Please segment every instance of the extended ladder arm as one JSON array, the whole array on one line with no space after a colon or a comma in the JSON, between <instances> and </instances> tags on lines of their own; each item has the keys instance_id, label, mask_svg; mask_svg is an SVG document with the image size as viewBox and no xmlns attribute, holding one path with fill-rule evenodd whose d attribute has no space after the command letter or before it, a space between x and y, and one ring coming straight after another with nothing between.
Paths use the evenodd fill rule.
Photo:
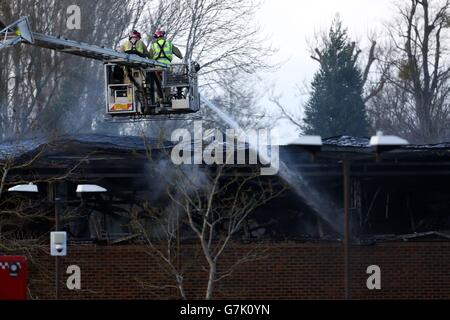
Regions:
<instances>
[{"instance_id":1,"label":"extended ladder arm","mask_svg":"<svg viewBox=\"0 0 450 320\"><path fill-rule=\"evenodd\" d=\"M153 60L140 57L136 55L128 54L111 49L75 41L60 37L56 37L32 32L30 30L28 18L23 16L21 19L10 25L0 31L0 49L20 43L24 43L61 52L101 61L106 63L111 62L116 64L134 67L151 68L157 67L168 68L165 64Z\"/></svg>"},{"instance_id":2,"label":"extended ladder arm","mask_svg":"<svg viewBox=\"0 0 450 320\"><path fill-rule=\"evenodd\" d=\"M0 21L1 28L0 33L0 49L7 47L12 46L18 43L23 42L34 44L33 36L30 31L28 20L26 17L22 17L21 19L7 26L2 22Z\"/></svg>"}]
</instances>

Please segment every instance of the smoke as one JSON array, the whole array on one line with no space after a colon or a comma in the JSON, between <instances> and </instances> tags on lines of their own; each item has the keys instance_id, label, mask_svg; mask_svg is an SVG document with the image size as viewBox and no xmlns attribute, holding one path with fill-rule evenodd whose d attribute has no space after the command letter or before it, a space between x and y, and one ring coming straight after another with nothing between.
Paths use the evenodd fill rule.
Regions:
<instances>
[{"instance_id":1,"label":"smoke","mask_svg":"<svg viewBox=\"0 0 450 320\"><path fill-rule=\"evenodd\" d=\"M198 193L208 190L211 183L210 179L204 169L196 165L185 165L177 166L171 161L170 154L163 154L157 159L149 159L149 160L145 168L147 180L149 184L149 189L151 192L149 199L153 201L159 199L167 198L169 191L171 196L180 199L183 197L191 197Z\"/></svg>"},{"instance_id":2,"label":"smoke","mask_svg":"<svg viewBox=\"0 0 450 320\"><path fill-rule=\"evenodd\" d=\"M343 224L338 216L339 210L332 201L326 199L326 195L321 193L307 181L301 173L295 172L288 167L282 159L280 159L279 168L279 176L285 181L286 181L295 193L302 198L310 208L323 219L337 232L342 233L343 231ZM205 97L202 94L200 99L226 123L236 130L240 130L241 129L237 122L232 117L221 110ZM256 151L261 156L258 151L258 148L250 144L250 148Z\"/></svg>"},{"instance_id":3,"label":"smoke","mask_svg":"<svg viewBox=\"0 0 450 320\"><path fill-rule=\"evenodd\" d=\"M296 194L300 196L310 208L332 227L336 232L341 233L343 232L343 224L341 212L342 212L330 198L329 200L329 194L321 191L303 176L301 172L296 172L289 168L282 159L280 162L280 175L285 181L289 183L290 187L294 190Z\"/></svg>"},{"instance_id":4,"label":"smoke","mask_svg":"<svg viewBox=\"0 0 450 320\"><path fill-rule=\"evenodd\" d=\"M178 166L174 165L169 155L164 155L158 159L149 159L145 169L145 175L148 182L148 186L147 190L151 190L146 199L151 203L157 203L162 205L163 211L160 217L157 217L152 225L152 234L160 240L172 237L176 229L179 222L185 220L187 213L185 203L197 203L197 195L205 194L209 189L211 182L206 172L199 166L188 165Z\"/></svg>"}]
</instances>

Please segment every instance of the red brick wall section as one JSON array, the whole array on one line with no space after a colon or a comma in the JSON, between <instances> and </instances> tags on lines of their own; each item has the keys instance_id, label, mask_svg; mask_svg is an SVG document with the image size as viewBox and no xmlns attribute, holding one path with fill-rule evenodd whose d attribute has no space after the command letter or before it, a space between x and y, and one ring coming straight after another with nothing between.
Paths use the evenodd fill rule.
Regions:
<instances>
[{"instance_id":1,"label":"red brick wall section","mask_svg":"<svg viewBox=\"0 0 450 320\"><path fill-rule=\"evenodd\" d=\"M265 253L259 255L259 260L250 262L239 267L235 273L218 284L215 293L216 298L223 299L344 299L344 278L343 251L340 244L307 244L287 243L285 244L264 244ZM442 242L428 243L395 243L353 247L351 252L352 298L359 299L450 299L450 243ZM108 246L78 245L69 247L69 256L61 260L63 279L62 288L65 288L65 270L70 264L78 265L82 272L82 289L78 291L61 290L63 299L178 299L176 289L163 287L173 284L172 278L167 274L167 267L160 260L145 252L148 248L141 246ZM30 292L33 299L54 299L54 258L44 254L35 257L31 267ZM200 258L193 253L194 249L190 248L191 252L183 257L182 262L186 269L186 291L190 299L202 299L205 291L207 275L199 265ZM222 270L231 265L251 249L252 245L234 244L223 257L221 266ZM382 291L369 291L366 286L367 277L366 270L369 265L378 265L382 272Z\"/></svg>"}]
</instances>

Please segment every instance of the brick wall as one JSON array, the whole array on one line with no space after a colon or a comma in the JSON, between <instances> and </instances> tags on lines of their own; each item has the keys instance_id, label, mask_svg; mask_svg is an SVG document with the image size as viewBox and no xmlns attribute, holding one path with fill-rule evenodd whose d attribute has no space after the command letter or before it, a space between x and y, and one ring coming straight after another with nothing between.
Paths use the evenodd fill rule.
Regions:
<instances>
[{"instance_id":1,"label":"brick wall","mask_svg":"<svg viewBox=\"0 0 450 320\"><path fill-rule=\"evenodd\" d=\"M339 244L307 244L287 243L285 244L266 244L264 253L259 255L260 260L242 265L232 276L217 284L216 297L224 299L342 299L344 294L344 279L343 250ZM442 242L430 242L428 243L400 243L353 247L351 252L352 298L361 299L450 299L450 243ZM172 288L162 288L173 283L167 273L167 267L156 258L145 252L147 248L139 246L108 246L78 245L69 248L69 256L62 259L61 263L63 272L70 265L74 264L80 266L82 273L82 291L61 290L62 298L67 299L177 299L177 291ZM34 299L52 299L54 295L54 259L45 253L34 256L30 278L30 292ZM193 246L184 253L182 261L186 269L186 292L191 299L201 299L205 291L206 281L206 274L199 266L203 261ZM382 271L382 291L369 291L366 286L366 268L371 265L379 265ZM234 244L223 257L221 268L225 268L252 249L251 245Z\"/></svg>"}]
</instances>

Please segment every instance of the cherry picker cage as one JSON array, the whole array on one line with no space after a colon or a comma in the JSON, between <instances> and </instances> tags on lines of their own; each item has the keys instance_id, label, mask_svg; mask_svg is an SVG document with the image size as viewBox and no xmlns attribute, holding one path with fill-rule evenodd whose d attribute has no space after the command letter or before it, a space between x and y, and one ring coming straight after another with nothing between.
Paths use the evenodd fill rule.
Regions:
<instances>
[{"instance_id":1,"label":"cherry picker cage","mask_svg":"<svg viewBox=\"0 0 450 320\"><path fill-rule=\"evenodd\" d=\"M197 68L195 64L173 64L164 68L137 68L119 65L114 63L109 63L105 65L106 99L106 112L113 116L130 116L167 114L165 115L176 114L191 113L199 111L200 101L198 91L198 85Z\"/></svg>"},{"instance_id":2,"label":"cherry picker cage","mask_svg":"<svg viewBox=\"0 0 450 320\"><path fill-rule=\"evenodd\" d=\"M198 88L198 73L199 67L197 63L183 63L169 65L133 54L124 53L111 49L58 37L31 32L28 17L22 17L21 19L7 26L2 23L4 28L0 31L0 50L19 43L23 43L83 57L98 60L104 62L105 79L106 113L113 117L144 117L159 115L175 115L198 112L200 108L200 98Z\"/></svg>"}]
</instances>

